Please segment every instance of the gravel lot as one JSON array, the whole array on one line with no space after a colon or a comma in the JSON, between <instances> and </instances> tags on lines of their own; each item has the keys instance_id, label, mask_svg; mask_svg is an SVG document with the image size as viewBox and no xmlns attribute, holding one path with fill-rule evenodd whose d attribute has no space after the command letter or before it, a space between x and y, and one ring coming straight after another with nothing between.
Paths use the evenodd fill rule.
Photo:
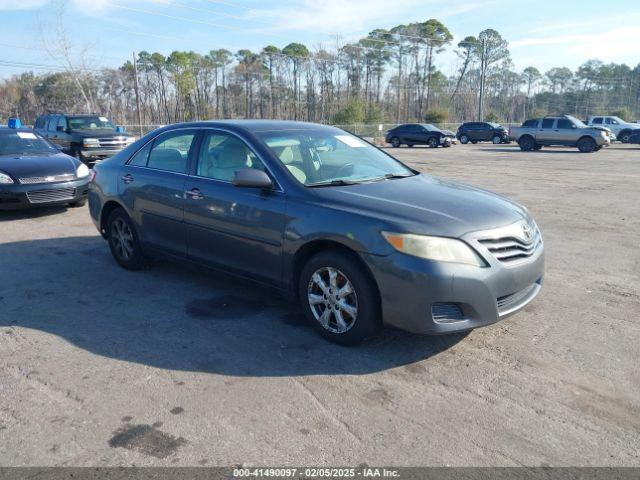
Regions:
<instances>
[{"instance_id":1,"label":"gravel lot","mask_svg":"<svg viewBox=\"0 0 640 480\"><path fill-rule=\"evenodd\" d=\"M547 277L541 296L523 312L502 322L464 335L424 338L389 329L377 339L359 348L342 348L323 341L303 321L298 308L274 297L269 291L225 277L163 263L135 274L118 268L85 209L60 209L0 214L0 465L363 465L640 465L640 201L640 148L617 144L596 154L582 155L574 149L547 149L523 154L514 145L457 145L450 149L402 148L391 152L420 170L494 190L525 204L538 221L547 245Z\"/></svg>"}]
</instances>

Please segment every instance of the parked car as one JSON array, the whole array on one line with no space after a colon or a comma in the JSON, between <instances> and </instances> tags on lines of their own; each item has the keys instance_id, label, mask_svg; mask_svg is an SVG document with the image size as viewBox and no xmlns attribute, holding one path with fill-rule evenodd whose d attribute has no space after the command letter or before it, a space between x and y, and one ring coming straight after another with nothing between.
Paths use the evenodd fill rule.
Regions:
<instances>
[{"instance_id":1,"label":"parked car","mask_svg":"<svg viewBox=\"0 0 640 480\"><path fill-rule=\"evenodd\" d=\"M576 146L580 152L587 153L597 151L610 144L610 136L606 129L601 127L591 127L571 116L565 115L563 116L549 116L539 119L531 119L524 122L521 127L511 127L510 135L520 146L521 150L526 151L538 150L545 146L557 145L564 146Z\"/></svg>"},{"instance_id":2,"label":"parked car","mask_svg":"<svg viewBox=\"0 0 640 480\"><path fill-rule=\"evenodd\" d=\"M433 148L440 146L447 147L451 146L455 140L455 136L453 132L440 129L431 124L403 124L389 130L386 134L385 141L395 147L399 147L403 144L412 147L415 145L427 145Z\"/></svg>"},{"instance_id":3,"label":"parked car","mask_svg":"<svg viewBox=\"0 0 640 480\"><path fill-rule=\"evenodd\" d=\"M488 122L465 122L459 126L456 135L462 144L466 144L470 142L474 144L480 141L490 141L495 144L505 143L509 143L510 141L507 129L500 124Z\"/></svg>"},{"instance_id":4,"label":"parked car","mask_svg":"<svg viewBox=\"0 0 640 480\"><path fill-rule=\"evenodd\" d=\"M89 210L96 227L105 238L117 263L126 269L137 270L144 265L146 257L166 257L207 266L276 287L290 298L298 298L309 321L329 340L352 345L377 332L383 322L417 333L446 333L476 328L502 319L525 307L540 292L544 271L543 241L538 226L525 208L499 195L417 172L376 147L337 128L300 122L239 120L184 123L165 127L150 133L115 156L96 165L89 195Z\"/></svg>"},{"instance_id":5,"label":"parked car","mask_svg":"<svg viewBox=\"0 0 640 480\"><path fill-rule=\"evenodd\" d=\"M94 114L84 114L80 115L57 113L44 115L37 118L34 127L39 134L61 147L63 151L85 163L95 162L113 155L135 141L135 137L122 132L105 117Z\"/></svg>"},{"instance_id":6,"label":"parked car","mask_svg":"<svg viewBox=\"0 0 640 480\"><path fill-rule=\"evenodd\" d=\"M0 210L19 209L19 208L68 204L73 207L83 206L86 202L90 172L88 167L76 159L65 154L33 130L25 128L1 128L0 133Z\"/></svg>"},{"instance_id":7,"label":"parked car","mask_svg":"<svg viewBox=\"0 0 640 480\"><path fill-rule=\"evenodd\" d=\"M608 128L615 134L617 139L623 143L629 143L630 136L633 130L640 129L640 124L627 122L616 116L590 116L585 123L590 126L600 126Z\"/></svg>"}]
</instances>

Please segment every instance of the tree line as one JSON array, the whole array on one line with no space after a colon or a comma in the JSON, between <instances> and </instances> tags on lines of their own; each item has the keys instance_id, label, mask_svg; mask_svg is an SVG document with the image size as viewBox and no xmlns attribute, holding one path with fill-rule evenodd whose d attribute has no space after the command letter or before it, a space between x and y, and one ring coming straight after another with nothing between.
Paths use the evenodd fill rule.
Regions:
<instances>
[{"instance_id":1,"label":"tree line","mask_svg":"<svg viewBox=\"0 0 640 480\"><path fill-rule=\"evenodd\" d=\"M549 114L569 113L581 117L596 113L617 114L630 120L638 116L640 101L640 67L589 60L574 71L564 66L541 72L533 65L520 72L515 70L507 41L495 30L488 28L453 45L453 35L441 21L432 19L385 29L376 29L356 42L346 43L335 49L310 48L300 43L290 43L282 49L270 44L259 51L215 49L205 53L175 51L166 56L157 52L141 52L118 68L87 69L70 62L57 71L44 73L24 72L0 82L0 119L16 115L31 124L36 116L46 111L99 112L122 124L165 124L181 121L215 118L276 118L338 124L426 121L437 123L481 119L491 121L518 122L528 117ZM453 49L459 60L454 73L447 75L436 67L438 58L447 49ZM138 114L136 95L141 103Z\"/></svg>"}]
</instances>

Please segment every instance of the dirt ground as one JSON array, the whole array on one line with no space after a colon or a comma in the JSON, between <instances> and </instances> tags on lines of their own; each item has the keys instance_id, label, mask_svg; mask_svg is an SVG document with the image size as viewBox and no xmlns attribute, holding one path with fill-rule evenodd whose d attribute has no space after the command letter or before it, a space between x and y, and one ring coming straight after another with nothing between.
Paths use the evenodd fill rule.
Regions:
<instances>
[{"instance_id":1,"label":"dirt ground","mask_svg":"<svg viewBox=\"0 0 640 480\"><path fill-rule=\"evenodd\" d=\"M525 154L512 145L457 145L450 149L406 148L388 150L421 171L494 190L527 205L542 229L547 257L546 280L541 295L522 312L499 323L462 335L423 338L392 329L360 348L342 348L323 341L303 321L298 309L257 286L163 262L139 273L119 269L92 224L86 209L55 209L0 214L0 465L363 465L613 465L640 466L640 148L618 144L594 154L581 154L573 149L547 149Z\"/></svg>"}]
</instances>

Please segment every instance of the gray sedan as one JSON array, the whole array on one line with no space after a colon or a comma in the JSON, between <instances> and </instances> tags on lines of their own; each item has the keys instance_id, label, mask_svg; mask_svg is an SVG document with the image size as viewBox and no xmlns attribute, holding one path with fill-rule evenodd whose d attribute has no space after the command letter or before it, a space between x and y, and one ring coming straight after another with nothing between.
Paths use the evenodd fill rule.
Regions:
<instances>
[{"instance_id":1,"label":"gray sedan","mask_svg":"<svg viewBox=\"0 0 640 480\"><path fill-rule=\"evenodd\" d=\"M379 149L340 129L308 123L273 121L209 121L173 125L154 131L95 167L89 194L90 213L96 226L108 242L115 260L126 269L138 270L150 256L200 264L274 287L291 299L299 299L306 316L325 338L343 344L355 344L375 334L384 322L415 333L436 334L462 331L493 323L523 308L540 292L544 269L543 241L537 225L524 207L493 193L419 173Z\"/></svg>"}]
</instances>

